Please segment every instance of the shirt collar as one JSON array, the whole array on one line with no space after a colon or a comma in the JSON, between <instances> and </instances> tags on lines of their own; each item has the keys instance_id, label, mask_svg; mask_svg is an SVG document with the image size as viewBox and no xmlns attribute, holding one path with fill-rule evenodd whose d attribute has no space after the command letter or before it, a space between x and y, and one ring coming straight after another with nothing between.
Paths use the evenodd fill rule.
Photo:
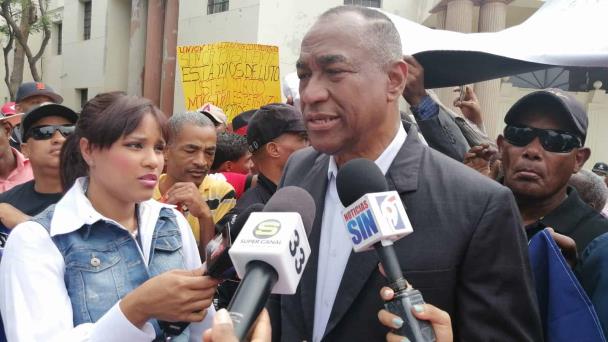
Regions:
<instances>
[{"instance_id":1,"label":"shirt collar","mask_svg":"<svg viewBox=\"0 0 608 342\"><path fill-rule=\"evenodd\" d=\"M124 229L127 229L113 220L102 215L94 209L91 203L85 194L88 186L88 177L82 177L77 179L75 183L55 206L55 210L51 221L50 236L72 233L85 225L91 225L101 220L112 223ZM172 206L161 203L154 200L148 200L138 204L140 223L140 227L144 226L148 226L147 221L152 219L156 220L159 216L162 208L172 208Z\"/></svg>"},{"instance_id":2,"label":"shirt collar","mask_svg":"<svg viewBox=\"0 0 608 342\"><path fill-rule=\"evenodd\" d=\"M27 158L15 148L11 147L11 149L16 159L17 170L20 170L24 168L27 161L29 161L29 159Z\"/></svg>"},{"instance_id":3,"label":"shirt collar","mask_svg":"<svg viewBox=\"0 0 608 342\"><path fill-rule=\"evenodd\" d=\"M262 186L267 189L269 193L273 194L275 193L277 189L277 185L265 176L260 172L258 175L257 186Z\"/></svg>"},{"instance_id":4,"label":"shirt collar","mask_svg":"<svg viewBox=\"0 0 608 342\"><path fill-rule=\"evenodd\" d=\"M391 142L378 158L374 162L380 169L385 176L387 171L403 145L407 137L407 134L403 126L404 125L399 124L398 132L397 133ZM330 156L328 171L327 176L331 182L332 177L337 177L338 168L334 156Z\"/></svg>"},{"instance_id":5,"label":"shirt collar","mask_svg":"<svg viewBox=\"0 0 608 342\"><path fill-rule=\"evenodd\" d=\"M571 233L578 228L577 226L582 217L588 213L587 206L583 203L575 189L569 186L568 186L566 199L557 207L542 218L537 221L546 227L553 227L558 233L567 234Z\"/></svg>"}]
</instances>

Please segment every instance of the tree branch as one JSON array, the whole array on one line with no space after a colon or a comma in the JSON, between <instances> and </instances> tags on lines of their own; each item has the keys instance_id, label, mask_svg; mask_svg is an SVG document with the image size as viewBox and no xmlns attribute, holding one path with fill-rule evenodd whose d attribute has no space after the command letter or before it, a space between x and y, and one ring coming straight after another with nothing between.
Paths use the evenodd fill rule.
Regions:
<instances>
[{"instance_id":1,"label":"tree branch","mask_svg":"<svg viewBox=\"0 0 608 342\"><path fill-rule=\"evenodd\" d=\"M11 100L15 98L14 92L10 85L10 71L9 60L8 60L10 52L13 48L14 38L11 27L7 25L8 35L9 39L7 45L3 47L4 64L5 74L4 80L7 86Z\"/></svg>"}]
</instances>

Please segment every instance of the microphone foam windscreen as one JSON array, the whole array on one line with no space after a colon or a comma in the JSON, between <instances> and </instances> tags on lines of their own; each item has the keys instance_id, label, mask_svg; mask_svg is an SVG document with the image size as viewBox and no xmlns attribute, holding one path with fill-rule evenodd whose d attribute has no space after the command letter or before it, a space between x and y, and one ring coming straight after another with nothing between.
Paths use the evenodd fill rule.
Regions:
<instances>
[{"instance_id":1,"label":"microphone foam windscreen","mask_svg":"<svg viewBox=\"0 0 608 342\"><path fill-rule=\"evenodd\" d=\"M300 214L307 235L309 235L314 221L316 211L315 202L309 193L303 189L295 186L287 186L289 187L280 188L269 200L264 208L263 212L296 212Z\"/></svg>"},{"instance_id":2,"label":"microphone foam windscreen","mask_svg":"<svg viewBox=\"0 0 608 342\"><path fill-rule=\"evenodd\" d=\"M363 158L359 158L348 161L339 170L336 179L337 192L344 207L347 207L363 196L368 193L372 193L388 191L388 185L384 175L377 165L372 161Z\"/></svg>"},{"instance_id":3,"label":"microphone foam windscreen","mask_svg":"<svg viewBox=\"0 0 608 342\"><path fill-rule=\"evenodd\" d=\"M236 216L236 218L233 223L229 225L230 229L230 233L231 241L235 241L238 235L244 226L252 212L259 212L263 211L264 207L263 203L254 203L248 207Z\"/></svg>"}]
</instances>

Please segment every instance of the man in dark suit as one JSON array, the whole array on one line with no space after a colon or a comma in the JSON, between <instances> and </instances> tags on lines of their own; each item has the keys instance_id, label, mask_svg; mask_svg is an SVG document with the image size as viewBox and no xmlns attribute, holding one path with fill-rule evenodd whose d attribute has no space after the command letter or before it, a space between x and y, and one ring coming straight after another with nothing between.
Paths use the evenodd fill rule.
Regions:
<instances>
[{"instance_id":1,"label":"man in dark suit","mask_svg":"<svg viewBox=\"0 0 608 342\"><path fill-rule=\"evenodd\" d=\"M273 334L285 341L380 341L389 330L378 323L377 313L383 304L377 292L387 282L378 270L378 259L374 251L352 254L352 246L340 216L342 207L337 196L335 178L338 168L351 159L361 157L373 160L385 174L390 187L400 194L414 229L413 233L394 244L406 278L413 286L421 291L426 301L451 314L456 341L542 341L542 335L528 261L526 239L513 197L508 189L482 177L463 165L431 149L420 142L415 126L409 124L406 132L399 119L398 100L404 89L408 70L402 58L401 40L392 22L380 12L362 7L342 6L325 12L308 32L303 40L297 66L300 83L301 106L312 147L296 152L287 164L281 186L294 185L307 189L316 200L317 212L310 238L312 253L296 294L279 298L280 314L276 306L271 308L271 315L280 315L281 323L273 325Z\"/></svg>"}]
</instances>

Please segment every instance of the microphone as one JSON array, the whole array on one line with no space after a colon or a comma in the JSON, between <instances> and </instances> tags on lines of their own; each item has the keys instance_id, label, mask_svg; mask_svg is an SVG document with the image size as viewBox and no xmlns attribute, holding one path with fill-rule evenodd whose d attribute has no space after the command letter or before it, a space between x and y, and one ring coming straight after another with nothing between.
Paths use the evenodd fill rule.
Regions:
<instances>
[{"instance_id":1,"label":"microphone","mask_svg":"<svg viewBox=\"0 0 608 342\"><path fill-rule=\"evenodd\" d=\"M229 312L234 323L235 335L239 340L243 340L271 294L294 294L311 253L311 249L306 236L311 230L315 214L315 203L311 196L301 188L290 186L278 190L270 199L262 212L254 212L250 216L229 252L238 275L242 279L228 307Z\"/></svg>"},{"instance_id":2,"label":"microphone","mask_svg":"<svg viewBox=\"0 0 608 342\"><path fill-rule=\"evenodd\" d=\"M259 212L264 209L264 205L260 203L256 203L251 205L237 215L227 218L221 233L209 242L205 249L206 257L206 274L219 280L224 280L231 279L236 280L236 272L234 268L228 252L240 232L250 216L254 212Z\"/></svg>"},{"instance_id":3,"label":"microphone","mask_svg":"<svg viewBox=\"0 0 608 342\"><path fill-rule=\"evenodd\" d=\"M222 280L234 278L235 271L228 253L232 244L247 221L251 213L256 211L260 211L264 209L264 205L259 202L248 207L241 213L228 218L221 233L208 243L206 249L206 272L205 274L217 279ZM164 338L177 336L181 334L191 322L171 322L158 320L159 325L164 334Z\"/></svg>"},{"instance_id":4,"label":"microphone","mask_svg":"<svg viewBox=\"0 0 608 342\"><path fill-rule=\"evenodd\" d=\"M395 292L395 298L385 304L386 309L402 318L404 322L403 327L394 331L399 335L407 337L411 341L435 341L435 334L429 321L419 320L412 314L412 306L418 304L425 304L420 291L413 289L404 278L397 256L393 247L393 242L413 232L413 229L399 195L396 191L388 191L388 185L385 176L375 163L366 159L355 159L346 163L339 169L336 179L336 183L338 195L344 207L343 217L347 230L351 237L354 252L360 252L375 249L389 281L389 285Z\"/></svg>"}]
</instances>

